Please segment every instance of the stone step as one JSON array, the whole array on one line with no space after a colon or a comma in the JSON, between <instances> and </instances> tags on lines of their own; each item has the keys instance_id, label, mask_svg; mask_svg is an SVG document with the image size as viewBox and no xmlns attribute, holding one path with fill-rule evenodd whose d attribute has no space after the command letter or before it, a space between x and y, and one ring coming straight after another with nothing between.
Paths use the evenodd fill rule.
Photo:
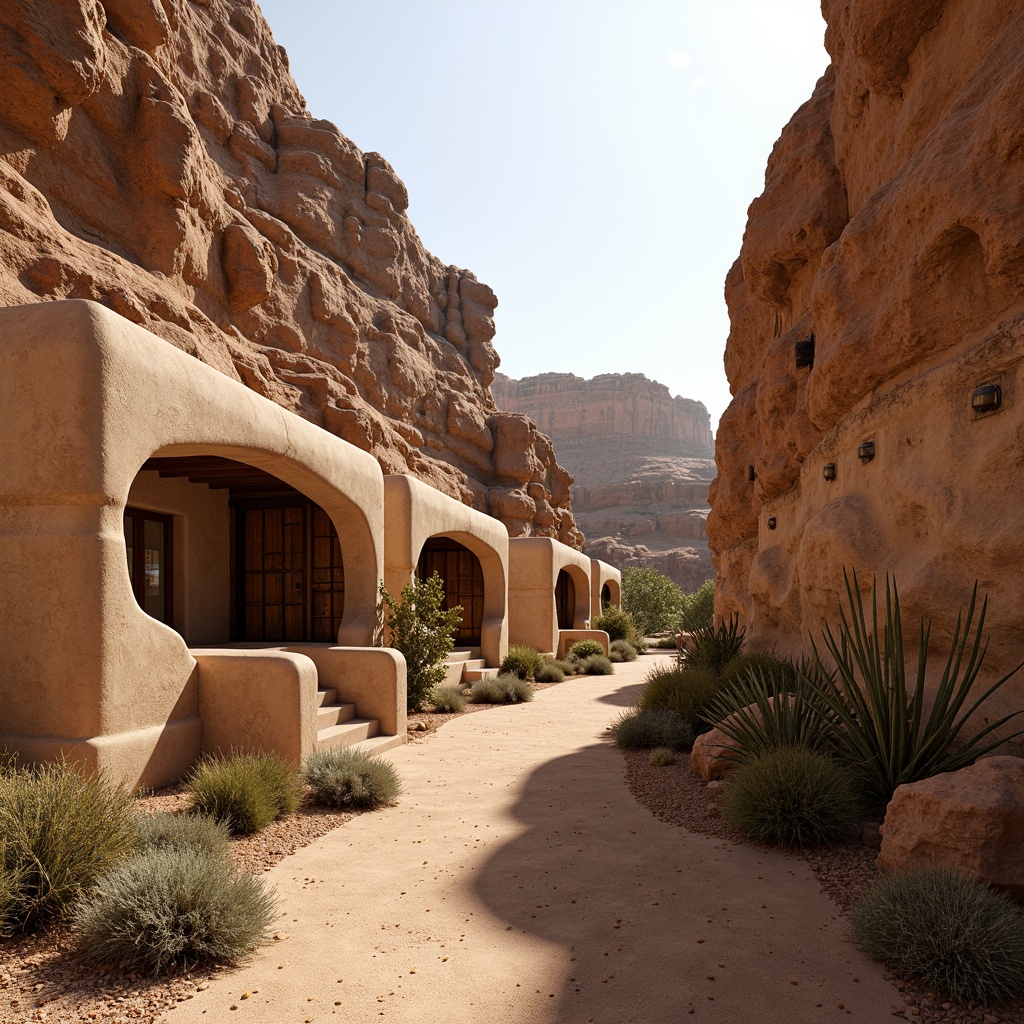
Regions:
<instances>
[{"instance_id":1,"label":"stone step","mask_svg":"<svg viewBox=\"0 0 1024 1024\"><path fill-rule=\"evenodd\" d=\"M346 722L321 729L317 731L317 750L323 750L351 746L362 741L377 737L379 733L379 720L372 719L353 718Z\"/></svg>"},{"instance_id":2,"label":"stone step","mask_svg":"<svg viewBox=\"0 0 1024 1024\"><path fill-rule=\"evenodd\" d=\"M321 689L317 691L318 706L322 707L326 705L331 705L337 703L338 694L336 689L331 688L327 689Z\"/></svg>"},{"instance_id":3,"label":"stone step","mask_svg":"<svg viewBox=\"0 0 1024 1024\"><path fill-rule=\"evenodd\" d=\"M445 664L452 664L460 662L464 662L471 659L472 651L468 649L464 649L462 650L453 650L448 656L445 661Z\"/></svg>"},{"instance_id":4,"label":"stone step","mask_svg":"<svg viewBox=\"0 0 1024 1024\"><path fill-rule=\"evenodd\" d=\"M318 732L332 726L353 720L356 715L356 706L352 703L335 704L323 705L318 709L317 718L317 726Z\"/></svg>"},{"instance_id":5,"label":"stone step","mask_svg":"<svg viewBox=\"0 0 1024 1024\"><path fill-rule=\"evenodd\" d=\"M371 755L377 755L402 745L404 741L403 737L396 735L379 735L353 744L352 749Z\"/></svg>"},{"instance_id":6,"label":"stone step","mask_svg":"<svg viewBox=\"0 0 1024 1024\"><path fill-rule=\"evenodd\" d=\"M489 667L485 667L481 664L480 666L465 669L463 673L462 680L463 684L470 684L477 681L482 678L492 678L497 676L500 672L500 668Z\"/></svg>"}]
</instances>

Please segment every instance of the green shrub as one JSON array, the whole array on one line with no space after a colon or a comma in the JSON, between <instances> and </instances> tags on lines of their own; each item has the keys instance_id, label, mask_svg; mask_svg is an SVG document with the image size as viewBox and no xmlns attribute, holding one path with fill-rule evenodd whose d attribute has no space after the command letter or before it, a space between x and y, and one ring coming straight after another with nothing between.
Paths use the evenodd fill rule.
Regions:
<instances>
[{"instance_id":1,"label":"green shrub","mask_svg":"<svg viewBox=\"0 0 1024 1024\"><path fill-rule=\"evenodd\" d=\"M690 632L693 649L684 656L686 664L721 674L726 666L741 653L746 629L739 629L738 617L733 616L727 621L721 622L717 628L712 625L699 627Z\"/></svg>"},{"instance_id":2,"label":"green shrub","mask_svg":"<svg viewBox=\"0 0 1024 1024\"><path fill-rule=\"evenodd\" d=\"M211 817L200 814L180 814L158 813L153 815L140 814L136 822L138 837L137 845L140 851L156 848L186 848L200 850L214 856L224 857L228 853L230 832L225 824Z\"/></svg>"},{"instance_id":3,"label":"green shrub","mask_svg":"<svg viewBox=\"0 0 1024 1024\"><path fill-rule=\"evenodd\" d=\"M578 662L578 669L582 674L590 676L599 676L610 675L614 673L614 668L610 659L601 654L593 654Z\"/></svg>"},{"instance_id":4,"label":"green shrub","mask_svg":"<svg viewBox=\"0 0 1024 1024\"><path fill-rule=\"evenodd\" d=\"M669 747L657 747L651 751L649 762L652 766L658 767L675 765L678 761L677 752Z\"/></svg>"},{"instance_id":5,"label":"green shrub","mask_svg":"<svg viewBox=\"0 0 1024 1024\"><path fill-rule=\"evenodd\" d=\"M625 640L613 640L610 646L610 652L609 656L611 661L630 662L637 660L638 654L637 650L632 644Z\"/></svg>"},{"instance_id":6,"label":"green shrub","mask_svg":"<svg viewBox=\"0 0 1024 1024\"><path fill-rule=\"evenodd\" d=\"M799 747L781 747L745 759L732 775L723 797L722 809L727 820L742 833L755 841L786 847L825 843L837 840L846 835L856 818L858 806L854 784L847 769L826 755Z\"/></svg>"},{"instance_id":7,"label":"green shrub","mask_svg":"<svg viewBox=\"0 0 1024 1024\"><path fill-rule=\"evenodd\" d=\"M527 702L533 700L533 693L528 683L512 673L502 673L495 677L485 677L473 683L470 699L475 703L495 704Z\"/></svg>"},{"instance_id":8,"label":"green shrub","mask_svg":"<svg viewBox=\"0 0 1024 1024\"><path fill-rule=\"evenodd\" d=\"M724 685L719 677L709 671L677 666L655 666L646 675L638 706L646 710L661 709L673 711L678 714L698 733L707 731L716 720L709 710Z\"/></svg>"},{"instance_id":9,"label":"green shrub","mask_svg":"<svg viewBox=\"0 0 1024 1024\"><path fill-rule=\"evenodd\" d=\"M797 679L798 669L796 664L792 661L767 652L749 652L740 654L730 660L724 667L721 674L725 682L730 685L745 680L751 672L764 679L773 693L787 692L791 690Z\"/></svg>"},{"instance_id":10,"label":"green shrub","mask_svg":"<svg viewBox=\"0 0 1024 1024\"><path fill-rule=\"evenodd\" d=\"M585 639L572 644L566 654L566 659L570 661L581 661L593 655L604 655L605 651L604 647L600 642L590 639Z\"/></svg>"},{"instance_id":11,"label":"green shrub","mask_svg":"<svg viewBox=\"0 0 1024 1024\"><path fill-rule=\"evenodd\" d=\"M578 664L565 659L556 659L545 663L558 668L563 672L563 674L567 677L577 674L578 670Z\"/></svg>"},{"instance_id":12,"label":"green shrub","mask_svg":"<svg viewBox=\"0 0 1024 1024\"><path fill-rule=\"evenodd\" d=\"M465 709L466 701L460 688L453 686L442 686L434 689L431 694L430 701L436 713L460 713Z\"/></svg>"},{"instance_id":13,"label":"green shrub","mask_svg":"<svg viewBox=\"0 0 1024 1024\"><path fill-rule=\"evenodd\" d=\"M272 821L295 811L302 796L301 782L295 768L278 754L244 753L221 757L207 757L199 762L188 779L187 785L192 797L192 812L209 816L225 824L232 835L250 835L265 827Z\"/></svg>"},{"instance_id":14,"label":"green shrub","mask_svg":"<svg viewBox=\"0 0 1024 1024\"><path fill-rule=\"evenodd\" d=\"M642 640L641 634L629 613L611 604L606 610L591 623L593 629L603 631L607 633L611 642L622 640L631 644L634 648L638 648Z\"/></svg>"},{"instance_id":15,"label":"green shrub","mask_svg":"<svg viewBox=\"0 0 1024 1024\"><path fill-rule=\"evenodd\" d=\"M502 662L500 668L502 673L511 673L523 680L535 677L536 672L543 666L544 660L540 653L534 648L524 645L510 645L508 652Z\"/></svg>"},{"instance_id":16,"label":"green shrub","mask_svg":"<svg viewBox=\"0 0 1024 1024\"><path fill-rule=\"evenodd\" d=\"M691 749L694 739L694 730L678 713L663 709L646 710L637 707L624 712L612 725L611 730L618 747L629 750L665 747L680 751Z\"/></svg>"},{"instance_id":17,"label":"green shrub","mask_svg":"<svg viewBox=\"0 0 1024 1024\"><path fill-rule=\"evenodd\" d=\"M395 803L401 791L401 782L392 762L349 748L337 748L313 753L306 759L303 769L303 777L312 790L314 802L337 809L370 809Z\"/></svg>"},{"instance_id":18,"label":"green shrub","mask_svg":"<svg viewBox=\"0 0 1024 1024\"><path fill-rule=\"evenodd\" d=\"M672 636L662 637L656 640L653 645L654 649L665 650L677 650L677 642L674 633Z\"/></svg>"},{"instance_id":19,"label":"green shrub","mask_svg":"<svg viewBox=\"0 0 1024 1024\"><path fill-rule=\"evenodd\" d=\"M955 869L929 864L895 872L881 877L855 906L851 916L856 942L866 953L905 978L917 978L934 991L948 994L961 1001L992 1002L1006 1000L1024 990L1024 918L1009 898L973 881Z\"/></svg>"},{"instance_id":20,"label":"green shrub","mask_svg":"<svg viewBox=\"0 0 1024 1024\"><path fill-rule=\"evenodd\" d=\"M681 590L670 578L647 566L627 568L622 574L621 602L623 610L629 614L641 634L645 636L672 629L679 620L684 602L684 596Z\"/></svg>"},{"instance_id":21,"label":"green shrub","mask_svg":"<svg viewBox=\"0 0 1024 1024\"><path fill-rule=\"evenodd\" d=\"M237 871L224 859L193 848L169 846L151 849L130 858L101 879L96 888L77 908L75 919L84 952L93 959L124 971L156 976L171 971L185 971L196 967L237 963L257 948L277 913L277 902L263 880Z\"/></svg>"},{"instance_id":22,"label":"green shrub","mask_svg":"<svg viewBox=\"0 0 1024 1024\"><path fill-rule=\"evenodd\" d=\"M4 887L9 890L4 931L29 931L64 912L82 892L92 886L97 878L130 852L136 841L136 812L130 796L96 776L85 777L70 763L56 761L33 770L21 769L0 776L0 847L3 851Z\"/></svg>"},{"instance_id":23,"label":"green shrub","mask_svg":"<svg viewBox=\"0 0 1024 1024\"><path fill-rule=\"evenodd\" d=\"M462 621L462 609L459 605L445 611L445 596L444 581L435 571L428 580L415 579L403 588L400 603L392 597L381 580L379 614L387 627L390 646L400 651L406 660L407 690L407 710L420 712L434 689L444 683L446 676L445 661L454 646L453 634Z\"/></svg>"},{"instance_id":24,"label":"green shrub","mask_svg":"<svg viewBox=\"0 0 1024 1024\"><path fill-rule=\"evenodd\" d=\"M844 568L847 599L835 633L827 626L823 635L826 657L814 649L820 671L808 683L821 715L838 723L832 734L836 753L858 772L867 800L887 804L897 786L967 766L1005 741L1021 734L998 736L1000 728L1023 711L1015 711L969 735L960 735L976 710L1018 670L1014 670L977 695L970 693L981 669L985 653L982 639L988 599L983 601L976 629L972 632L977 596L976 583L965 618L959 613L944 670L927 709L925 699L930 623L920 621L917 665L910 674L907 670L898 592L894 581L886 578L884 629L879 629L877 587L873 585L871 623L867 621L856 573L851 581ZM837 665L833 674L827 672L826 659ZM907 687L908 674L914 678L913 689Z\"/></svg>"},{"instance_id":25,"label":"green shrub","mask_svg":"<svg viewBox=\"0 0 1024 1024\"><path fill-rule=\"evenodd\" d=\"M697 629L712 627L714 618L714 580L707 580L695 591L688 595L684 595L680 626L684 631L691 632Z\"/></svg>"},{"instance_id":26,"label":"green shrub","mask_svg":"<svg viewBox=\"0 0 1024 1024\"><path fill-rule=\"evenodd\" d=\"M541 683L556 683L564 681L566 675L559 666L554 662L550 662L545 664L537 670L534 677L536 682Z\"/></svg>"}]
</instances>

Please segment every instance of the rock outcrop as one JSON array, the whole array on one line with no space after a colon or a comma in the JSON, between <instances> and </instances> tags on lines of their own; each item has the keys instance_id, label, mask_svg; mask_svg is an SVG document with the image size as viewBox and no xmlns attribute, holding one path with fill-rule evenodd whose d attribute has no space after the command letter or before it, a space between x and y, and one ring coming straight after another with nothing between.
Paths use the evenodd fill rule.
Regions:
<instances>
[{"instance_id":1,"label":"rock outcrop","mask_svg":"<svg viewBox=\"0 0 1024 1024\"><path fill-rule=\"evenodd\" d=\"M980 882L1004 890L1018 900L1024 899L1024 866L1019 855L1024 835L1024 760L1015 757L999 756L983 759L968 767L898 787L888 806L882 831L881 851L877 862L880 870L895 870L925 863L936 863L957 869Z\"/></svg>"},{"instance_id":2,"label":"rock outcrop","mask_svg":"<svg viewBox=\"0 0 1024 1024\"><path fill-rule=\"evenodd\" d=\"M386 472L408 472L505 522L513 535L540 533L579 547L581 540L571 514L568 473L558 467L550 444L526 418L496 411L488 389L499 361L493 346L495 294L468 271L443 264L424 249L407 217L407 189L383 156L362 152L330 123L312 118L256 4L250 0L69 0L56 4L11 0L0 6L0 60L5 72L0 127L0 305L73 297L97 300L196 357L376 456Z\"/></svg>"},{"instance_id":3,"label":"rock outcrop","mask_svg":"<svg viewBox=\"0 0 1024 1024\"><path fill-rule=\"evenodd\" d=\"M717 565L717 611L741 613L751 643L793 652L836 615L843 565L857 568L864 582L891 571L899 584L908 642L916 646L917 616L932 618L932 654L937 655L976 579L989 595L987 676L1007 672L1020 662L1024 618L1024 578L1017 570L1024 555L1024 459L1024 29L1024 11L1008 0L916 0L897 6L873 0L825 0L826 44L832 60L811 97L786 126L768 161L764 193L751 205L740 258L725 281L732 327L724 359L733 397L719 430L708 530ZM1001 691L988 715L1020 706L1023 681Z\"/></svg>"},{"instance_id":4,"label":"rock outcrop","mask_svg":"<svg viewBox=\"0 0 1024 1024\"><path fill-rule=\"evenodd\" d=\"M515 380L498 373L491 388L498 408L530 416L556 444L559 458L574 477L573 512L586 537L586 552L622 568L648 564L674 579L689 592L713 575L705 528L708 483L715 471L711 459L713 440L708 412L701 402L671 395L666 387L639 374L602 374L588 380L569 374L551 373Z\"/></svg>"}]
</instances>

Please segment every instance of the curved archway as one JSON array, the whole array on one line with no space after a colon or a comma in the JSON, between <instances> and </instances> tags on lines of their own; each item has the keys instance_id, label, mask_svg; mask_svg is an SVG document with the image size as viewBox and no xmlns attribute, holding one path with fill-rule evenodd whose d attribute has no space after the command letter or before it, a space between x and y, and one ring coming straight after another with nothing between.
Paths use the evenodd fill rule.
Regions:
<instances>
[{"instance_id":1,"label":"curved archway","mask_svg":"<svg viewBox=\"0 0 1024 1024\"><path fill-rule=\"evenodd\" d=\"M558 630L586 629L590 606L590 581L585 571L573 564L566 564L559 569L555 585L555 597Z\"/></svg>"},{"instance_id":2,"label":"curved archway","mask_svg":"<svg viewBox=\"0 0 1024 1024\"><path fill-rule=\"evenodd\" d=\"M608 583L605 583L601 589L600 600L600 607L602 612L610 606L612 602L611 591Z\"/></svg>"}]
</instances>

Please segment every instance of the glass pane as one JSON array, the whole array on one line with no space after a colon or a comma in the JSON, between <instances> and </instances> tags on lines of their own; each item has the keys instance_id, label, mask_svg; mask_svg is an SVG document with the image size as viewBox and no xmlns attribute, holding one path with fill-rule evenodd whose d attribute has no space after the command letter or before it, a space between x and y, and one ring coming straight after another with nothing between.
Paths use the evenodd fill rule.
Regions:
<instances>
[{"instance_id":1,"label":"glass pane","mask_svg":"<svg viewBox=\"0 0 1024 1024\"><path fill-rule=\"evenodd\" d=\"M135 546L134 542L135 536L135 516L125 512L123 528L127 552L128 569L133 588L135 584Z\"/></svg>"},{"instance_id":2,"label":"glass pane","mask_svg":"<svg viewBox=\"0 0 1024 1024\"><path fill-rule=\"evenodd\" d=\"M166 621L166 589L168 568L165 557L165 527L164 523L147 519L144 523L144 574L143 609L151 616L161 621Z\"/></svg>"}]
</instances>

